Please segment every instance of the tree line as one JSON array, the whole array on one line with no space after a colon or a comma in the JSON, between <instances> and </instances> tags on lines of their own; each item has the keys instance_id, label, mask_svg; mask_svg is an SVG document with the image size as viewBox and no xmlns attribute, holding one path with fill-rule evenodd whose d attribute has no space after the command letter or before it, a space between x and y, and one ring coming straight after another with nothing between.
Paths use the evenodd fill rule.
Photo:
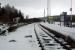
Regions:
<instances>
[{"instance_id":1,"label":"tree line","mask_svg":"<svg viewBox=\"0 0 75 50\"><path fill-rule=\"evenodd\" d=\"M19 18L18 22L22 22L23 19L24 21L24 17L22 12L14 7L15 6L11 6L8 4L6 5L1 7L0 5L0 23L5 23L12 24L16 22L14 21L18 18Z\"/></svg>"}]
</instances>

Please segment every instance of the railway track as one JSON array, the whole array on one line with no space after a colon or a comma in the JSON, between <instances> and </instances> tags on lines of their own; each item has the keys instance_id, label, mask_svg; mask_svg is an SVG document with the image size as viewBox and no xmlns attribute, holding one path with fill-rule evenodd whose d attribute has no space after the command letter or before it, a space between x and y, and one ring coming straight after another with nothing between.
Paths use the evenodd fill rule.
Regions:
<instances>
[{"instance_id":1,"label":"railway track","mask_svg":"<svg viewBox=\"0 0 75 50\"><path fill-rule=\"evenodd\" d=\"M45 29L39 25L34 25L34 29L38 42L40 48L41 46L41 50L72 50L70 45L65 41L63 40L65 39L59 38L58 38L53 34L49 32Z\"/></svg>"}]
</instances>

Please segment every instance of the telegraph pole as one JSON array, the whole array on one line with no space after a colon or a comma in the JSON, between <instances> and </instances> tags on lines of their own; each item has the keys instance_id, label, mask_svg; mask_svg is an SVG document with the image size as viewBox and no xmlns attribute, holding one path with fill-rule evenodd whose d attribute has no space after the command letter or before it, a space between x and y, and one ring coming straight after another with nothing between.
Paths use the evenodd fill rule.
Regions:
<instances>
[{"instance_id":1,"label":"telegraph pole","mask_svg":"<svg viewBox=\"0 0 75 50\"><path fill-rule=\"evenodd\" d=\"M45 16L45 8L44 10L44 18Z\"/></svg>"},{"instance_id":2,"label":"telegraph pole","mask_svg":"<svg viewBox=\"0 0 75 50\"><path fill-rule=\"evenodd\" d=\"M51 0L47 0L47 16L51 16Z\"/></svg>"},{"instance_id":3,"label":"telegraph pole","mask_svg":"<svg viewBox=\"0 0 75 50\"><path fill-rule=\"evenodd\" d=\"M51 0L47 0L47 20L50 24L50 19L49 19L51 15Z\"/></svg>"},{"instance_id":4,"label":"telegraph pole","mask_svg":"<svg viewBox=\"0 0 75 50\"><path fill-rule=\"evenodd\" d=\"M45 18L45 8L44 11L44 23L46 21Z\"/></svg>"},{"instance_id":5,"label":"telegraph pole","mask_svg":"<svg viewBox=\"0 0 75 50\"><path fill-rule=\"evenodd\" d=\"M72 26L72 0L71 1L71 9L70 7L71 15L71 28Z\"/></svg>"},{"instance_id":6,"label":"telegraph pole","mask_svg":"<svg viewBox=\"0 0 75 50\"><path fill-rule=\"evenodd\" d=\"M48 0L47 1L47 18L48 16Z\"/></svg>"}]
</instances>

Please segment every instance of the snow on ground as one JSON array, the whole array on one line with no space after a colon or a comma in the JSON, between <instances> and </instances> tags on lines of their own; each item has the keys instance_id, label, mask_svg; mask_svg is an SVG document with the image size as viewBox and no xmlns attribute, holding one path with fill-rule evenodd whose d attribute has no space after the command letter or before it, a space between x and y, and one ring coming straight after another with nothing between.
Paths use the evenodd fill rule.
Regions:
<instances>
[{"instance_id":1,"label":"snow on ground","mask_svg":"<svg viewBox=\"0 0 75 50\"><path fill-rule=\"evenodd\" d=\"M8 33L8 35L6 36L0 36L0 50L41 50L41 49L38 44L38 42L35 35L34 28L34 24L29 24L31 25L23 26L19 28L14 32ZM15 42L8 42L11 40L15 40ZM32 37L27 37L25 36L30 36L28 35L32 35Z\"/></svg>"},{"instance_id":2,"label":"snow on ground","mask_svg":"<svg viewBox=\"0 0 75 50\"><path fill-rule=\"evenodd\" d=\"M68 37L68 35L74 39L75 39L75 28L66 27L55 24L50 24L46 22L44 23L42 22L41 24L45 26L58 32L64 34L62 35L67 35Z\"/></svg>"}]
</instances>

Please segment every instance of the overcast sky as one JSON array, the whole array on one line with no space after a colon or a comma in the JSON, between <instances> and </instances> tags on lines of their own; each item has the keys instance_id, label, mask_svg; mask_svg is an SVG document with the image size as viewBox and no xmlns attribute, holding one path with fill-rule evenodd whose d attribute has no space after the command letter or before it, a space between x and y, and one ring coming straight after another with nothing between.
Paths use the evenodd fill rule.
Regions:
<instances>
[{"instance_id":1,"label":"overcast sky","mask_svg":"<svg viewBox=\"0 0 75 50\"><path fill-rule=\"evenodd\" d=\"M6 5L8 3L12 6L13 6L20 10L25 14L23 15L29 15L31 17L29 18L36 17L40 17L44 16L43 11L44 13L44 9L47 10L47 0L0 0L0 3L1 1L2 5ZM70 1L72 0L51 0L51 15L58 15L62 12L65 11L69 12L67 13L70 14L70 3L71 5ZM75 5L74 7L75 3L75 0L73 0L73 14L75 14Z\"/></svg>"}]
</instances>

